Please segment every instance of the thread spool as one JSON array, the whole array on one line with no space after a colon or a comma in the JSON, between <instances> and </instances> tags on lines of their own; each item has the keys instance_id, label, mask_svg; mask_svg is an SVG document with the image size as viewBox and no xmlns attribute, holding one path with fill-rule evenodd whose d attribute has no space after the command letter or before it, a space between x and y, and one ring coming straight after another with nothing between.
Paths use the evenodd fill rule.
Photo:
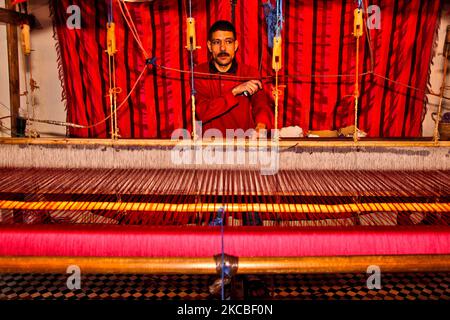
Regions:
<instances>
[{"instance_id":1,"label":"thread spool","mask_svg":"<svg viewBox=\"0 0 450 320\"><path fill-rule=\"evenodd\" d=\"M361 37L363 34L363 11L360 9L358 8L354 10L354 28L353 35L356 37Z\"/></svg>"},{"instance_id":2,"label":"thread spool","mask_svg":"<svg viewBox=\"0 0 450 320\"><path fill-rule=\"evenodd\" d=\"M282 40L280 36L275 36L273 40L273 48L272 63L272 67L277 73L282 67L282 61L281 57L282 51L281 47L282 43Z\"/></svg>"},{"instance_id":3,"label":"thread spool","mask_svg":"<svg viewBox=\"0 0 450 320\"><path fill-rule=\"evenodd\" d=\"M21 40L22 48L24 55L29 55L31 54L31 50L30 31L30 26L27 24L22 24L21 27Z\"/></svg>"},{"instance_id":4,"label":"thread spool","mask_svg":"<svg viewBox=\"0 0 450 320\"><path fill-rule=\"evenodd\" d=\"M107 48L106 52L107 52L109 56L113 56L117 51L116 46L115 25L116 24L112 22L108 22L107 25Z\"/></svg>"},{"instance_id":5,"label":"thread spool","mask_svg":"<svg viewBox=\"0 0 450 320\"><path fill-rule=\"evenodd\" d=\"M196 38L195 23L195 19L191 17L190 17L186 19L187 31L187 35L186 40L187 38L187 44L185 48L190 51L193 51L197 49L201 48L196 45Z\"/></svg>"}]
</instances>

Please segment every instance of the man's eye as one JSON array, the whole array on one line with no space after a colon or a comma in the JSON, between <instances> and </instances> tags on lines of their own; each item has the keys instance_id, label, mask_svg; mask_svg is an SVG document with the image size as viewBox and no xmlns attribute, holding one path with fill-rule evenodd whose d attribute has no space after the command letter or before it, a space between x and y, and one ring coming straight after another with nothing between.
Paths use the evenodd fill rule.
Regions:
<instances>
[{"instance_id":1,"label":"man's eye","mask_svg":"<svg viewBox=\"0 0 450 320\"><path fill-rule=\"evenodd\" d=\"M234 42L231 40L226 40L226 44L229 45L230 45Z\"/></svg>"},{"instance_id":2,"label":"man's eye","mask_svg":"<svg viewBox=\"0 0 450 320\"><path fill-rule=\"evenodd\" d=\"M212 44L215 45L219 45L220 43L220 41L216 40L212 41Z\"/></svg>"}]
</instances>

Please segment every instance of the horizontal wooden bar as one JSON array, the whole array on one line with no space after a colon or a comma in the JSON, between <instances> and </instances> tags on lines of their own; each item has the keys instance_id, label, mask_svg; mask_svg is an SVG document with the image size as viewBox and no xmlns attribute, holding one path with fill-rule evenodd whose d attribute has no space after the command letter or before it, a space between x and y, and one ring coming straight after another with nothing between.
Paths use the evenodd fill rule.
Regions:
<instances>
[{"instance_id":1,"label":"horizontal wooden bar","mask_svg":"<svg viewBox=\"0 0 450 320\"><path fill-rule=\"evenodd\" d=\"M275 145L281 148L304 147L400 147L450 147L450 141L440 141L436 143L430 140L426 141L421 140L417 141L397 140L361 140L355 143L351 140L339 139L334 140L314 138L315 139L300 139L296 140L292 139L275 142L271 140L249 140L239 139L234 141L222 140L201 140L195 144L190 140L151 139L125 139L121 140L103 139L56 138L39 138L35 139L29 138L0 138L0 147L2 144L29 145L57 145L61 146L68 145L93 146L95 145L117 147L121 146L144 147L163 147L180 145L223 146L270 147Z\"/></svg>"},{"instance_id":2,"label":"horizontal wooden bar","mask_svg":"<svg viewBox=\"0 0 450 320\"><path fill-rule=\"evenodd\" d=\"M180 203L173 204L169 203L122 202L102 202L62 201L20 201L0 200L0 209L15 210L39 210L54 211L63 210L76 211L80 210L95 211L99 210L126 211L155 212L216 212L223 208L229 212L292 213L347 213L376 212L434 212L441 213L450 212L450 203L355 203L328 205L323 204L277 203Z\"/></svg>"},{"instance_id":3,"label":"horizontal wooden bar","mask_svg":"<svg viewBox=\"0 0 450 320\"><path fill-rule=\"evenodd\" d=\"M77 265L82 273L128 274L216 274L216 263L212 257L153 257L149 258L133 257L50 257L28 256L2 256L0 260L0 273L66 273L67 268L72 265ZM378 266L382 272L450 272L450 255L381 255L379 256L289 257L239 257L237 274L265 274L318 273L366 273L369 266Z\"/></svg>"},{"instance_id":4,"label":"horizontal wooden bar","mask_svg":"<svg viewBox=\"0 0 450 320\"><path fill-rule=\"evenodd\" d=\"M26 14L13 10L2 8L0 8L0 23L4 23L14 25L19 25L25 23L29 24L31 28L42 28L36 19L33 15Z\"/></svg>"}]
</instances>

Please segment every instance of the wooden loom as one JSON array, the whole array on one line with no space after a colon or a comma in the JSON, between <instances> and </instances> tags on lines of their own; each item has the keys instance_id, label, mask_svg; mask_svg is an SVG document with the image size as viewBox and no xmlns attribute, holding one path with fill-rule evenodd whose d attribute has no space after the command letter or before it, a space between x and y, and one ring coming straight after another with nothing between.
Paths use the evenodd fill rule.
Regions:
<instances>
[{"instance_id":1,"label":"wooden loom","mask_svg":"<svg viewBox=\"0 0 450 320\"><path fill-rule=\"evenodd\" d=\"M84 273L178 273L215 274L222 269L216 255L221 253L220 240L225 239L224 252L236 256L233 274L366 272L368 266L377 265L384 272L413 271L450 271L450 198L449 143L439 142L436 132L434 142L416 141L357 141L357 108L355 108L355 141L282 141L276 146L279 153L279 168L269 175L261 175L261 165L215 165L207 164L175 165L169 157L177 142L157 140L134 141L118 140L37 139L0 139L0 272L50 272L65 273L69 265L78 265ZM12 115L18 110L18 72L12 63L11 92ZM231 153L242 147L246 159L256 150L251 141L236 141L231 144ZM208 225L219 218L226 223L222 239L219 227ZM230 147L230 143L208 142L201 144L201 148L216 146ZM256 212L264 226L245 226L241 224L253 224ZM17 39L9 42L10 51L17 51ZM365 245L347 245L351 241L361 242ZM358 103L357 80L354 103ZM226 211L225 216L217 217L222 208Z\"/></svg>"},{"instance_id":2,"label":"wooden loom","mask_svg":"<svg viewBox=\"0 0 450 320\"><path fill-rule=\"evenodd\" d=\"M237 273L302 273L365 272L369 265L377 265L385 272L408 271L450 271L450 160L450 143L417 141L327 141L315 142L300 140L280 141L276 149L279 156L278 171L262 176L260 165L174 164L170 157L178 141L145 140L137 141L86 140L2 139L0 143L0 209L2 213L0 272L65 272L68 265L76 264L85 272L120 273L216 273L219 269L215 255L220 254L220 228L209 226L221 208L226 210L224 233L225 253L238 257ZM243 151L247 155L260 149L268 150L272 143L206 141L196 145L184 141L185 151L195 147L201 150L215 145L221 153L227 146L229 152ZM258 213L262 226L248 226L255 222L249 213Z\"/></svg>"}]
</instances>

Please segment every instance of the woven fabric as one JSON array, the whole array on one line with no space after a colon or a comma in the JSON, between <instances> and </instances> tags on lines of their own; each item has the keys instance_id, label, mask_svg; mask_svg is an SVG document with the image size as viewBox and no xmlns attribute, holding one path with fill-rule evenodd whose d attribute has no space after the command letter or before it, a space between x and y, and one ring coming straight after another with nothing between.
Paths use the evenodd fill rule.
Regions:
<instances>
[{"instance_id":1,"label":"woven fabric","mask_svg":"<svg viewBox=\"0 0 450 320\"><path fill-rule=\"evenodd\" d=\"M219 227L157 227L135 226L75 225L4 225L0 227L0 256L60 256L139 257L211 257L221 252L221 235ZM333 227L297 228L233 227L225 228L224 239L224 249L227 254L243 257L264 256L328 256L426 254L450 254L450 231L446 226L424 227L359 227L337 228Z\"/></svg>"}]
</instances>

